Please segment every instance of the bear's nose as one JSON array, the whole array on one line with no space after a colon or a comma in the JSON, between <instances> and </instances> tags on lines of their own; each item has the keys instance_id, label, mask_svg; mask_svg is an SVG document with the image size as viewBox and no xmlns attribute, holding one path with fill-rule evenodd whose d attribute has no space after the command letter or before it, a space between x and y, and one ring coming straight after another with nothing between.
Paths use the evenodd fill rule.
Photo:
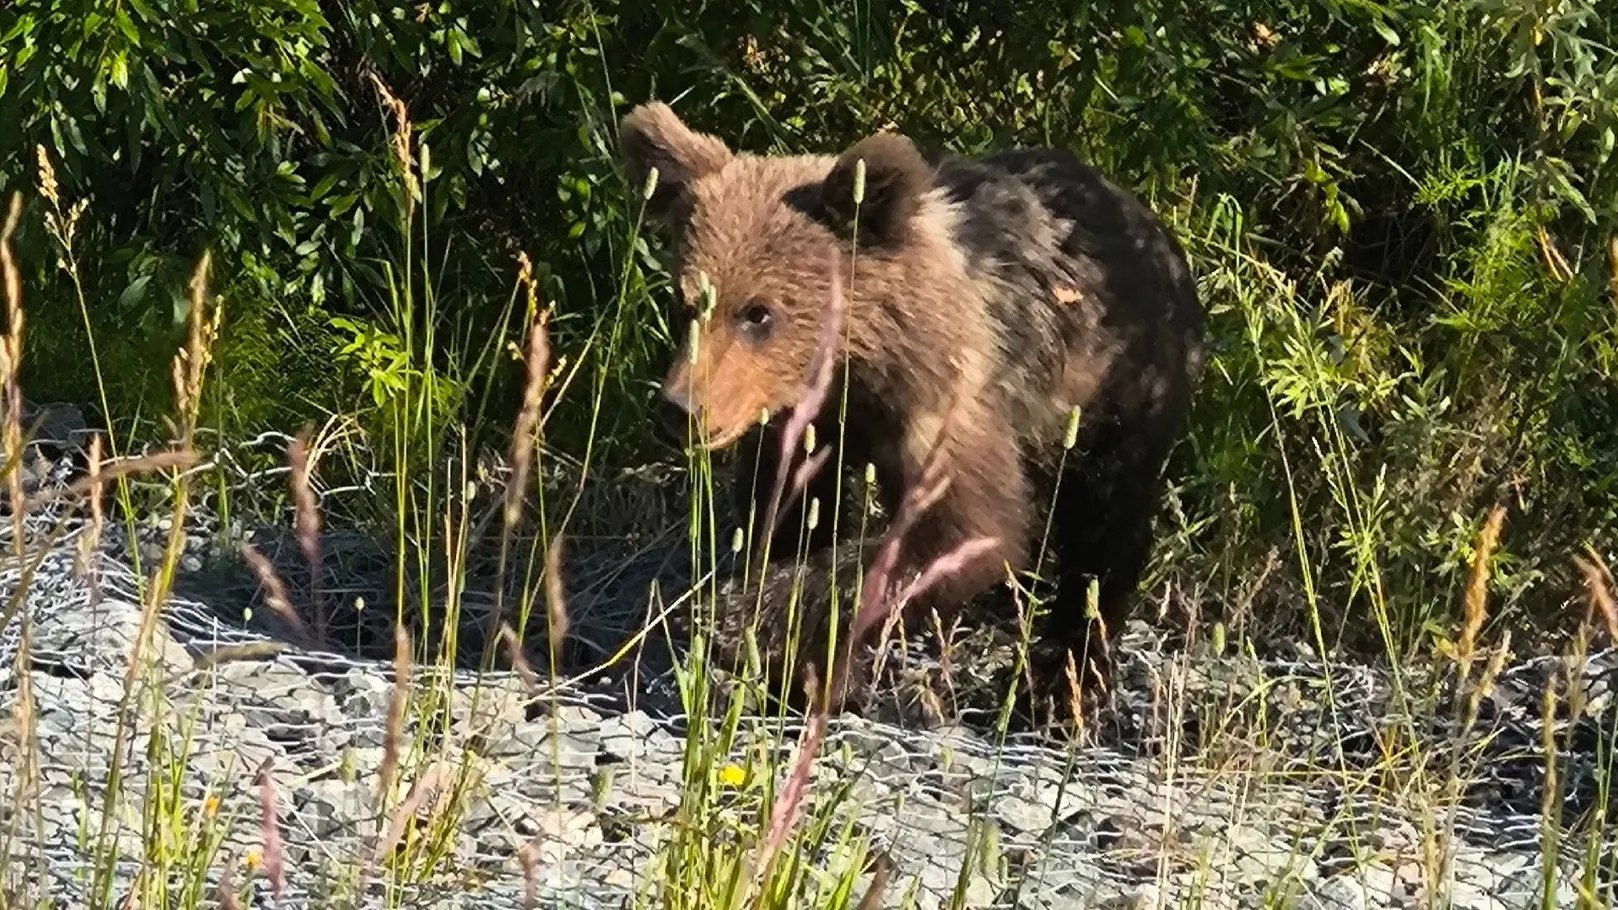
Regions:
<instances>
[{"instance_id":1,"label":"bear's nose","mask_svg":"<svg viewBox=\"0 0 1618 910\"><path fill-rule=\"evenodd\" d=\"M665 394L658 394L652 404L653 418L657 435L666 442L677 447L683 447L687 440L687 435L690 424L688 411Z\"/></svg>"}]
</instances>

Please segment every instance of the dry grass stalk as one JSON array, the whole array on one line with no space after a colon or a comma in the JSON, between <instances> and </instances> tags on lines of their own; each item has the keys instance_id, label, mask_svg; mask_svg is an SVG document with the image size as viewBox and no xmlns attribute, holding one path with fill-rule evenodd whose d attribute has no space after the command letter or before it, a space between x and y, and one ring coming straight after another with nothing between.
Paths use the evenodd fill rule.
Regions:
<instances>
[{"instance_id":1,"label":"dry grass stalk","mask_svg":"<svg viewBox=\"0 0 1618 910\"><path fill-rule=\"evenodd\" d=\"M22 447L21 416L22 400L18 378L22 360L22 339L24 322L20 276L12 250L12 240L20 219L22 204L21 193L14 193L4 225L0 230L0 270L3 274L7 320L5 337L0 340L0 384L3 388L5 415L2 430L8 489L12 511L13 543L20 558L23 551L23 496L21 482L21 465Z\"/></svg>"},{"instance_id":2,"label":"dry grass stalk","mask_svg":"<svg viewBox=\"0 0 1618 910\"><path fill-rule=\"evenodd\" d=\"M16 685L16 697L12 712L20 756L13 806L33 806L37 832L43 832L42 804L38 801L40 774L37 727L37 713L32 682L31 651L31 623L26 613L21 623L21 630L14 662Z\"/></svg>"},{"instance_id":3,"label":"dry grass stalk","mask_svg":"<svg viewBox=\"0 0 1618 910\"><path fill-rule=\"evenodd\" d=\"M191 448L201 405L201 392L207 367L212 362L212 346L217 337L222 318L223 306L215 306L209 316L206 293L208 272L211 262L211 253L204 252L190 283L191 297L188 318L188 333L186 346L175 356L171 371L171 379L181 420L179 434L185 449Z\"/></svg>"},{"instance_id":4,"label":"dry grass stalk","mask_svg":"<svg viewBox=\"0 0 1618 910\"><path fill-rule=\"evenodd\" d=\"M537 678L530 664L523 653L520 640L513 629L507 624L502 624L500 628L500 637L505 641L508 658L525 687L531 690L537 688Z\"/></svg>"},{"instance_id":5,"label":"dry grass stalk","mask_svg":"<svg viewBox=\"0 0 1618 910\"><path fill-rule=\"evenodd\" d=\"M99 510L105 484L129 476L172 469L183 472L195 466L199 460L197 453L189 448L177 448L146 455L119 459L110 463L102 462L98 477L86 476L58 489L37 492L24 503L24 513L30 513L52 502L82 498L93 494L92 508ZM92 445L98 445L99 436L95 436Z\"/></svg>"},{"instance_id":6,"label":"dry grass stalk","mask_svg":"<svg viewBox=\"0 0 1618 910\"><path fill-rule=\"evenodd\" d=\"M270 883L273 896L279 897L285 889L285 861L274 781L271 772L273 761L272 757L264 760L257 772L257 784L260 811L259 830L261 839L263 869Z\"/></svg>"},{"instance_id":7,"label":"dry grass stalk","mask_svg":"<svg viewBox=\"0 0 1618 910\"><path fill-rule=\"evenodd\" d=\"M395 772L399 763L399 752L405 711L412 682L412 645L409 633L401 626L395 626L394 685L390 693L381 767L378 772L377 792L375 796L377 811L381 813Z\"/></svg>"},{"instance_id":8,"label":"dry grass stalk","mask_svg":"<svg viewBox=\"0 0 1618 910\"><path fill-rule=\"evenodd\" d=\"M1548 231L1542 226L1535 228L1535 239L1545 267L1555 280L1562 283L1570 282L1574 275L1572 268L1557 248Z\"/></svg>"},{"instance_id":9,"label":"dry grass stalk","mask_svg":"<svg viewBox=\"0 0 1618 910\"><path fill-rule=\"evenodd\" d=\"M15 262L11 241L19 222L22 208L22 196L20 191L12 194L4 229L0 231L0 277L3 281L8 312L20 309L21 303L21 290L20 273Z\"/></svg>"},{"instance_id":10,"label":"dry grass stalk","mask_svg":"<svg viewBox=\"0 0 1618 910\"><path fill-rule=\"evenodd\" d=\"M515 423L510 455L512 471L504 491L502 512L504 532L500 538L499 577L504 580L509 545L519 519L533 463L537 437L542 425L542 404L547 382L550 358L548 327L549 311L538 311L530 263L524 254L519 260L519 280L529 291L529 323L524 361L526 375L522 403ZM489 619L490 628L504 626L504 584L497 586L494 608Z\"/></svg>"},{"instance_id":11,"label":"dry grass stalk","mask_svg":"<svg viewBox=\"0 0 1618 910\"><path fill-rule=\"evenodd\" d=\"M936 559L926 567L924 571L903 589L886 611L889 615L889 622L902 613L906 606L918 596L948 577L960 571L976 559L993 551L999 542L996 538L983 537L966 541Z\"/></svg>"},{"instance_id":12,"label":"dry grass stalk","mask_svg":"<svg viewBox=\"0 0 1618 910\"><path fill-rule=\"evenodd\" d=\"M1609 239L1607 247L1607 254L1609 262L1609 277L1613 307L1618 310L1618 234L1614 234Z\"/></svg>"},{"instance_id":13,"label":"dry grass stalk","mask_svg":"<svg viewBox=\"0 0 1618 910\"><path fill-rule=\"evenodd\" d=\"M1542 689L1541 706L1541 746L1544 759L1544 775L1541 786L1541 812L1540 817L1542 834L1547 838L1553 838L1560 818L1561 797L1555 736L1558 697L1553 683Z\"/></svg>"},{"instance_id":14,"label":"dry grass stalk","mask_svg":"<svg viewBox=\"0 0 1618 910\"><path fill-rule=\"evenodd\" d=\"M233 864L227 861L222 870L216 891L216 900L220 910L243 910L237 895L235 887Z\"/></svg>"},{"instance_id":15,"label":"dry grass stalk","mask_svg":"<svg viewBox=\"0 0 1618 910\"><path fill-rule=\"evenodd\" d=\"M1489 659L1475 686L1465 687L1466 678L1463 671L1462 688L1458 690L1465 697L1461 716L1462 728L1453 751L1448 779L1448 805L1445 829L1452 834L1455 830L1456 818L1465 784L1460 764L1461 755L1470 747L1474 727L1479 716L1482 700L1490 694L1510 652L1511 633L1509 629L1502 634L1500 644L1489 651ZM1430 838L1424 847L1428 854L1428 868L1441 870L1443 876L1451 875L1454 857L1448 839L1442 845L1433 843Z\"/></svg>"},{"instance_id":16,"label":"dry grass stalk","mask_svg":"<svg viewBox=\"0 0 1618 910\"><path fill-rule=\"evenodd\" d=\"M178 461L190 460L201 407L202 390L207 369L212 360L212 348L220 327L223 306L215 306L210 317L208 309L207 278L212 254L204 252L191 278L186 345L176 353L171 366L171 376L179 421L176 431L179 446L171 456ZM166 601L173 578L173 572L184 546L188 499L185 477L181 474L176 477L170 527L163 557L143 608L141 625L125 680L126 693L132 684L160 607Z\"/></svg>"},{"instance_id":17,"label":"dry grass stalk","mask_svg":"<svg viewBox=\"0 0 1618 910\"><path fill-rule=\"evenodd\" d=\"M1108 664L1112 663L1112 653L1110 631L1099 610L1099 582L1092 578L1087 589L1086 598L1086 608L1087 620L1095 624L1091 634L1096 635L1100 650L1100 659ZM1116 705L1116 693L1110 690L1105 683L1106 677L1094 660L1087 655L1086 662L1092 678L1102 690L1099 694L1105 697L1110 705Z\"/></svg>"},{"instance_id":18,"label":"dry grass stalk","mask_svg":"<svg viewBox=\"0 0 1618 910\"><path fill-rule=\"evenodd\" d=\"M1469 715L1472 719L1477 717L1481 700L1489 695L1495 682L1505 667L1505 663L1511 652L1511 634L1509 629L1502 634L1499 645L1490 652L1490 658L1479 678L1478 684L1474 688Z\"/></svg>"},{"instance_id":19,"label":"dry grass stalk","mask_svg":"<svg viewBox=\"0 0 1618 910\"><path fill-rule=\"evenodd\" d=\"M70 275L75 274L76 264L71 251L78 223L89 206L89 199L80 199L63 212L58 181L46 147L40 143L36 148L38 184L41 195L51 204L51 209L43 214L47 231L61 245L61 254L56 262L62 270Z\"/></svg>"},{"instance_id":20,"label":"dry grass stalk","mask_svg":"<svg viewBox=\"0 0 1618 910\"><path fill-rule=\"evenodd\" d=\"M141 893L148 879L148 867L143 866L137 873L133 882L116 904L117 910L139 910L143 906L141 902Z\"/></svg>"},{"instance_id":21,"label":"dry grass stalk","mask_svg":"<svg viewBox=\"0 0 1618 910\"><path fill-rule=\"evenodd\" d=\"M1082 707L1082 684L1072 650L1067 650L1065 657L1064 669L1068 687L1069 710L1075 726L1075 738L1081 737L1085 729L1085 722Z\"/></svg>"},{"instance_id":22,"label":"dry grass stalk","mask_svg":"<svg viewBox=\"0 0 1618 910\"><path fill-rule=\"evenodd\" d=\"M1475 654L1477 637L1487 616L1487 590L1490 561L1497 547L1501 528L1505 515L1505 507L1497 504L1490 511L1481 530L1472 561L1463 604L1463 623L1457 649L1457 657L1461 664L1463 685L1469 675Z\"/></svg>"},{"instance_id":23,"label":"dry grass stalk","mask_svg":"<svg viewBox=\"0 0 1618 910\"><path fill-rule=\"evenodd\" d=\"M41 144L36 144L36 154L38 181L38 185L42 196L52 203L53 207L60 207L59 185L46 148Z\"/></svg>"},{"instance_id":24,"label":"dry grass stalk","mask_svg":"<svg viewBox=\"0 0 1618 910\"><path fill-rule=\"evenodd\" d=\"M389 825L378 841L372 854L369 858L369 863L372 868L381 863L394 849L402 838L407 827L428 799L437 795L448 775L441 764L435 764L413 783L405 798L389 816Z\"/></svg>"},{"instance_id":25,"label":"dry grass stalk","mask_svg":"<svg viewBox=\"0 0 1618 910\"><path fill-rule=\"evenodd\" d=\"M200 406L202 383L211 355L211 343L218 330L220 309L216 308L211 323L204 323L206 278L210 257L205 253L192 278L192 293L187 346L176 354L171 372L180 416L180 451L191 451ZM121 737L126 730L127 714L138 674L146 664L145 653L156 626L161 607L167 600L186 537L187 487L183 474L176 479L170 527L163 558L146 591L138 628L125 668L115 736ZM114 780L121 775L121 753L116 751L110 775ZM102 818L102 836L113 813L109 810Z\"/></svg>"},{"instance_id":26,"label":"dry grass stalk","mask_svg":"<svg viewBox=\"0 0 1618 910\"><path fill-rule=\"evenodd\" d=\"M87 457L87 475L85 479L89 490L88 499L90 522L86 533L80 537L79 543L77 572L91 580L93 591L96 574L92 557L99 547L104 531L105 518L103 505L104 485L101 440L100 434L93 434L89 441Z\"/></svg>"},{"instance_id":27,"label":"dry grass stalk","mask_svg":"<svg viewBox=\"0 0 1618 910\"><path fill-rule=\"evenodd\" d=\"M815 760L829 723L829 713L819 688L817 676L812 664L806 668L804 686L806 694L814 708L798 745L798 752L791 772L777 795L754 866L757 875L765 875L802 813L803 798L807 790Z\"/></svg>"},{"instance_id":28,"label":"dry grass stalk","mask_svg":"<svg viewBox=\"0 0 1618 910\"><path fill-rule=\"evenodd\" d=\"M193 669L202 672L217 666L235 661L266 661L274 658L288 649L287 643L270 640L218 647L198 655L193 660Z\"/></svg>"},{"instance_id":29,"label":"dry grass stalk","mask_svg":"<svg viewBox=\"0 0 1618 910\"><path fill-rule=\"evenodd\" d=\"M390 139L395 162L405 183L406 192L404 202L407 219L413 211L413 207L419 195L418 183L414 171L414 158L411 151L410 140L413 128L406 105L393 94L382 80L373 72L368 74L383 104L393 116L395 127Z\"/></svg>"},{"instance_id":30,"label":"dry grass stalk","mask_svg":"<svg viewBox=\"0 0 1618 910\"><path fill-rule=\"evenodd\" d=\"M315 616L315 633L317 641L324 644L327 633L321 585L323 568L320 540L320 519L311 482L313 468L309 450L310 431L306 428L288 447L290 491L295 505L295 528L297 540L310 569L311 601Z\"/></svg>"},{"instance_id":31,"label":"dry grass stalk","mask_svg":"<svg viewBox=\"0 0 1618 910\"><path fill-rule=\"evenodd\" d=\"M311 639L301 617L291 605L286 589L270 561L252 543L244 542L237 547L243 558L265 591L265 601L268 608L291 627L300 638L307 642Z\"/></svg>"},{"instance_id":32,"label":"dry grass stalk","mask_svg":"<svg viewBox=\"0 0 1618 910\"><path fill-rule=\"evenodd\" d=\"M956 647L957 635L963 627L961 616L954 616L947 630L937 612L933 611L931 615L935 640L939 649L938 654L938 677L945 687L952 704L958 704L959 696L956 680Z\"/></svg>"},{"instance_id":33,"label":"dry grass stalk","mask_svg":"<svg viewBox=\"0 0 1618 910\"><path fill-rule=\"evenodd\" d=\"M524 356L525 382L522 404L515 425L511 453L512 473L505 492L504 519L508 532L516 526L532 465L536 436L540 426L541 408L550 360L548 311L534 312L530 318L526 351Z\"/></svg>"},{"instance_id":34,"label":"dry grass stalk","mask_svg":"<svg viewBox=\"0 0 1618 910\"><path fill-rule=\"evenodd\" d=\"M517 856L522 872L524 887L523 907L527 910L531 910L538 905L538 858L537 851L531 843L524 843L518 848Z\"/></svg>"},{"instance_id":35,"label":"dry grass stalk","mask_svg":"<svg viewBox=\"0 0 1618 910\"><path fill-rule=\"evenodd\" d=\"M1600 615L1606 628L1609 639L1614 645L1618 645L1618 598L1618 586L1605 562L1593 546L1586 544L1586 556L1575 556L1574 560L1584 579L1587 602L1591 611Z\"/></svg>"},{"instance_id":36,"label":"dry grass stalk","mask_svg":"<svg viewBox=\"0 0 1618 910\"><path fill-rule=\"evenodd\" d=\"M563 660L563 649L569 628L569 617L561 571L561 555L562 537L559 532L552 539L546 551L544 573L547 613L547 633L550 650L552 676Z\"/></svg>"},{"instance_id":37,"label":"dry grass stalk","mask_svg":"<svg viewBox=\"0 0 1618 910\"><path fill-rule=\"evenodd\" d=\"M878 854L875 860L873 873L871 882L857 907L857 910L878 910L881 905L881 900L886 888L890 872L891 861L887 853L883 852Z\"/></svg>"}]
</instances>

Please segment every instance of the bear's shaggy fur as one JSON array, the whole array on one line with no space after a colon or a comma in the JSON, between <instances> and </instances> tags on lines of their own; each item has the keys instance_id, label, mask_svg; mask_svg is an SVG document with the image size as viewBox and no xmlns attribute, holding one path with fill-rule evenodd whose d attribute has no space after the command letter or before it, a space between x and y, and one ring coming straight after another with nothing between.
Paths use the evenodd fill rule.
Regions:
<instances>
[{"instance_id":1,"label":"bear's shaggy fur","mask_svg":"<svg viewBox=\"0 0 1618 910\"><path fill-rule=\"evenodd\" d=\"M715 450L733 446L761 425L760 414L783 415L796 403L819 339L831 285L829 262L837 250L847 306L837 375L845 376L816 421L817 441L857 477L874 464L888 514L914 485L936 441L951 483L902 549L901 574L912 574L970 538L993 537L999 546L946 579L912 609L950 610L1033 566L1042 547L1054 557L1056 588L1039 641L1059 646L1051 682L1061 682L1066 650L1105 679L1108 662L1092 643L1086 609L1088 582L1098 580L1099 614L1110 636L1120 629L1149 557L1166 460L1182 429L1204 357L1203 313L1181 245L1141 203L1064 150L1017 150L971 159L926 156L905 136L878 132L837 155L772 156L733 152L721 139L692 130L664 103L636 107L621 123L621 149L631 185L639 187L657 170L646 213L672 240L674 280L687 330L695 318L696 357L683 348L664 382L661 403L677 419L698 418L703 444ZM773 553L791 559L798 551L802 504L817 496L825 507L838 495L836 464L827 464L794 507L784 506ZM777 441L767 437L742 473L762 515L772 489ZM1063 448L1075 408L1082 417L1072 451ZM845 391L848 411L839 447L837 408ZM855 207L856 169L864 166L863 201ZM832 543L822 519L812 548Z\"/></svg>"}]
</instances>

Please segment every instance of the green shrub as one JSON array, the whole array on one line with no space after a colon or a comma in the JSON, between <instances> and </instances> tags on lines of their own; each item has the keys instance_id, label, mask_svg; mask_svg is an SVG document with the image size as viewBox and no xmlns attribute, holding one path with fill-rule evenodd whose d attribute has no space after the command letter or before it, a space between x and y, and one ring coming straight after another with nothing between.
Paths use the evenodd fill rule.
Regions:
<instances>
[{"instance_id":1,"label":"green shrub","mask_svg":"<svg viewBox=\"0 0 1618 910\"><path fill-rule=\"evenodd\" d=\"M659 275L613 162L615 124L625 105L653 96L674 100L687 119L749 149L833 149L887 123L962 152L1027 142L1069 145L1148 196L1183 232L1206 290L1218 350L1177 468L1177 508L1164 518L1163 575L1214 611L1262 609L1266 625L1321 621L1322 634L1391 632L1400 647L1443 633L1477 526L1493 501L1509 503L1494 615L1558 623L1574 550L1618 522L1614 263L1607 262L1618 206L1612 154L1618 107L1614 4L1260 2L1037 4L854 2L395 4L285 0L86 2L22 0L0 17L0 187L33 189L43 146L67 206L90 199L71 247L90 282L81 289L52 264L59 251L36 200L18 244L35 299L27 386L37 396L95 400L81 296L111 412L122 418L165 410L166 359L181 331L190 263L209 247L227 301L214 420L235 429L282 428L325 412L358 413L378 437L437 433L465 414L502 426L515 409L508 359L489 349L521 314L510 301L518 251L532 259L559 352L589 360L590 394L568 394L550 441L610 459L645 457L642 407L667 355ZM380 86L402 101L432 177L417 200L403 190Z\"/></svg>"}]
</instances>

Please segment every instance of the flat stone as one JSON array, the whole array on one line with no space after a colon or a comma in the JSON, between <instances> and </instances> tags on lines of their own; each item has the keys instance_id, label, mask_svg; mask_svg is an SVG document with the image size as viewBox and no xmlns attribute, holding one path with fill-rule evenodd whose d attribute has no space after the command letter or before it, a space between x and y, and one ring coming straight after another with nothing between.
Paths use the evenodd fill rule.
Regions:
<instances>
[{"instance_id":1,"label":"flat stone","mask_svg":"<svg viewBox=\"0 0 1618 910\"><path fill-rule=\"evenodd\" d=\"M333 695L338 700L340 716L347 719L374 718L379 724L385 721L393 688L391 680L382 677L377 672L354 668L333 682Z\"/></svg>"},{"instance_id":2,"label":"flat stone","mask_svg":"<svg viewBox=\"0 0 1618 910\"><path fill-rule=\"evenodd\" d=\"M452 715L456 726L463 734L474 733L486 737L491 737L490 728L502 731L526 722L525 705L526 693L520 679L505 678L486 682L477 686L457 689L452 695Z\"/></svg>"},{"instance_id":3,"label":"flat stone","mask_svg":"<svg viewBox=\"0 0 1618 910\"><path fill-rule=\"evenodd\" d=\"M252 726L285 728L332 724L340 715L336 698L314 679L299 669L279 664L241 662L226 664L219 668L218 674L221 684L227 687L238 711L242 712Z\"/></svg>"},{"instance_id":4,"label":"flat stone","mask_svg":"<svg viewBox=\"0 0 1618 910\"><path fill-rule=\"evenodd\" d=\"M1449 891L1450 906L1458 910L1506 910L1508 905L1503 901L1473 886L1457 883Z\"/></svg>"},{"instance_id":5,"label":"flat stone","mask_svg":"<svg viewBox=\"0 0 1618 910\"><path fill-rule=\"evenodd\" d=\"M106 599L95 608L47 613L36 621L35 657L42 662L56 661L111 671L121 677L134 651L134 645L139 638L142 619L138 608ZM170 636L166 624L160 617L149 631L142 653L142 670L155 670L164 677L188 674L194 664L190 654Z\"/></svg>"},{"instance_id":6,"label":"flat stone","mask_svg":"<svg viewBox=\"0 0 1618 910\"><path fill-rule=\"evenodd\" d=\"M1042 831L1053 822L1050 808L1035 801L1016 797L1009 797L996 802L993 806L994 817L1014 831L1021 832L1034 833Z\"/></svg>"},{"instance_id":7,"label":"flat stone","mask_svg":"<svg viewBox=\"0 0 1618 910\"><path fill-rule=\"evenodd\" d=\"M554 737L544 721L540 720L516 727L509 738L502 742L490 742L489 754L495 756L522 755L547 773L575 771L591 771L595 768L599 750L598 743L567 732L560 732Z\"/></svg>"},{"instance_id":8,"label":"flat stone","mask_svg":"<svg viewBox=\"0 0 1618 910\"><path fill-rule=\"evenodd\" d=\"M1394 900L1400 894L1401 890L1395 871L1382 863L1372 863L1364 866L1359 870L1359 878L1364 884L1368 900L1378 905Z\"/></svg>"},{"instance_id":9,"label":"flat stone","mask_svg":"<svg viewBox=\"0 0 1618 910\"><path fill-rule=\"evenodd\" d=\"M299 800L300 815L316 837L326 838L343 833L360 834L372 815L372 794L364 787L356 783L346 783L336 778L311 781L304 789Z\"/></svg>"},{"instance_id":10,"label":"flat stone","mask_svg":"<svg viewBox=\"0 0 1618 910\"><path fill-rule=\"evenodd\" d=\"M577 851L593 849L602 843L602 833L594 813L578 809L565 808L531 811L529 817L537 826L535 844L541 863L557 864Z\"/></svg>"},{"instance_id":11,"label":"flat stone","mask_svg":"<svg viewBox=\"0 0 1618 910\"><path fill-rule=\"evenodd\" d=\"M1543 886L1541 869L1531 868L1522 870L1510 877L1497 896L1510 910L1533 910L1541 905L1541 897ZM1558 875L1553 894L1554 905L1560 908L1577 906L1577 892L1565 875Z\"/></svg>"},{"instance_id":12,"label":"flat stone","mask_svg":"<svg viewBox=\"0 0 1618 910\"><path fill-rule=\"evenodd\" d=\"M1380 906L1380 901L1373 902L1370 887L1364 882L1348 876L1336 876L1321 881L1314 893L1317 905L1324 910L1368 910L1371 906Z\"/></svg>"}]
</instances>

